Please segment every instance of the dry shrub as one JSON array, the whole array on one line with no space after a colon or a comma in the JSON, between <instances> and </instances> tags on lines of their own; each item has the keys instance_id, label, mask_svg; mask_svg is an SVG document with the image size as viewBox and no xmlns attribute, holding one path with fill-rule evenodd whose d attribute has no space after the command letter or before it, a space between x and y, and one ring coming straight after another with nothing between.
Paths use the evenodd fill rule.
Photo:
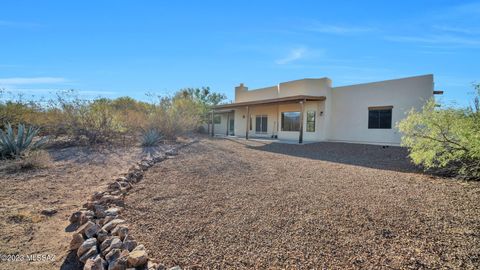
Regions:
<instances>
[{"instance_id":1,"label":"dry shrub","mask_svg":"<svg viewBox=\"0 0 480 270\"><path fill-rule=\"evenodd\" d=\"M22 211L15 212L8 216L8 220L9 222L18 224L21 223L38 223L44 220L46 218L42 216L32 212L21 210Z\"/></svg>"},{"instance_id":2,"label":"dry shrub","mask_svg":"<svg viewBox=\"0 0 480 270\"><path fill-rule=\"evenodd\" d=\"M168 139L174 139L179 135L195 130L205 122L204 117L211 107L227 97L223 95L212 92L208 87L178 90L172 97L159 97L158 102L148 103L128 97L122 97L114 99L98 98L91 100L82 99L72 90L58 92L55 98L48 100L38 100L26 101L21 97L0 100L0 127L6 120L14 125L21 123L41 127L41 135L48 135L55 138L62 137L67 137L77 142L86 140L90 144L123 140L127 137L136 137L144 130L157 129Z\"/></svg>"},{"instance_id":3,"label":"dry shrub","mask_svg":"<svg viewBox=\"0 0 480 270\"><path fill-rule=\"evenodd\" d=\"M37 151L32 151L23 156L23 157L8 161L4 161L3 170L9 173L14 173L23 171L27 171L31 170L48 168L53 162L48 152L44 150L35 150Z\"/></svg>"}]
</instances>

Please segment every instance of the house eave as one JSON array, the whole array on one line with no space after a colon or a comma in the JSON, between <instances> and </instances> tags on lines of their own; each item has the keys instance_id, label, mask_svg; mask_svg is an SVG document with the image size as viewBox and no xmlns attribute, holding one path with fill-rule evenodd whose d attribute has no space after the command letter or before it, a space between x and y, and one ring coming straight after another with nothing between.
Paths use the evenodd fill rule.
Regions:
<instances>
[{"instance_id":1,"label":"house eave","mask_svg":"<svg viewBox=\"0 0 480 270\"><path fill-rule=\"evenodd\" d=\"M286 103L290 103L304 101L321 101L326 100L326 96L316 96L302 95L298 95L296 96L292 96L279 98L259 100L242 102L227 104L218 105L213 108L214 110L227 109L237 108L241 107L258 105L275 104Z\"/></svg>"}]
</instances>

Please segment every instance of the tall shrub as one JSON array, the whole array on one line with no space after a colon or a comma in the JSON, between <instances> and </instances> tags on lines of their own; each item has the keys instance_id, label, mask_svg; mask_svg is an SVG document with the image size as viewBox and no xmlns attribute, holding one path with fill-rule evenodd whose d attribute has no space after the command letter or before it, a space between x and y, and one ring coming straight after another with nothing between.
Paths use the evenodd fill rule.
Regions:
<instances>
[{"instance_id":1,"label":"tall shrub","mask_svg":"<svg viewBox=\"0 0 480 270\"><path fill-rule=\"evenodd\" d=\"M472 106L465 108L455 108L453 107L439 108L435 102L431 100L425 105L421 111L417 111L413 110L408 113L407 117L398 124L399 130L403 133L402 144L409 148L411 160L417 165L421 165L427 170L431 170L449 175L457 176L468 179L480 179L480 112L479 108L480 86L475 86L476 93Z\"/></svg>"}]
</instances>

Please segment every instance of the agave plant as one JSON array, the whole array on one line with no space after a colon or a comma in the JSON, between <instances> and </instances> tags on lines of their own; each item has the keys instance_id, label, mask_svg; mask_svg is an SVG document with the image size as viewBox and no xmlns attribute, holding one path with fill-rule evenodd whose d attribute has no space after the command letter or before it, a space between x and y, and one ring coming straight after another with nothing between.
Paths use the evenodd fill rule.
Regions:
<instances>
[{"instance_id":1,"label":"agave plant","mask_svg":"<svg viewBox=\"0 0 480 270\"><path fill-rule=\"evenodd\" d=\"M9 122L6 126L6 130L0 130L0 157L7 158L21 157L26 151L34 150L44 145L47 139L46 137L42 138L34 143L33 142L34 137L37 135L40 129L32 126L26 127L22 124L19 124L17 130L16 135L14 130Z\"/></svg>"},{"instance_id":2,"label":"agave plant","mask_svg":"<svg viewBox=\"0 0 480 270\"><path fill-rule=\"evenodd\" d=\"M150 129L148 130L143 132L142 137L142 146L154 146L158 145L163 138L162 134L157 130L155 129Z\"/></svg>"}]
</instances>

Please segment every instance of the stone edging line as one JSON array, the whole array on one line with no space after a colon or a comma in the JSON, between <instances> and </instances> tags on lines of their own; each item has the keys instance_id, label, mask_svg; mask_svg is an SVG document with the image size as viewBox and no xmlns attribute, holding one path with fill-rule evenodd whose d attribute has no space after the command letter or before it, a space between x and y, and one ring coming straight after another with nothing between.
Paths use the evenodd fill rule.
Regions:
<instances>
[{"instance_id":1,"label":"stone edging line","mask_svg":"<svg viewBox=\"0 0 480 270\"><path fill-rule=\"evenodd\" d=\"M69 246L70 252L76 252L77 259L84 264L84 270L117 270L134 269L155 270L166 269L163 265L149 256L144 246L140 244L130 235L127 223L120 215L125 205L125 197L130 189L143 178L145 171L155 164L161 162L169 157L177 155L178 150L199 141L195 139L187 143L182 144L163 153L153 154L141 160L131 167L125 175L115 179L115 181L107 186L105 191L95 192L79 211L74 212L70 218L69 231L75 230ZM168 270L182 270L178 265Z\"/></svg>"}]
</instances>

